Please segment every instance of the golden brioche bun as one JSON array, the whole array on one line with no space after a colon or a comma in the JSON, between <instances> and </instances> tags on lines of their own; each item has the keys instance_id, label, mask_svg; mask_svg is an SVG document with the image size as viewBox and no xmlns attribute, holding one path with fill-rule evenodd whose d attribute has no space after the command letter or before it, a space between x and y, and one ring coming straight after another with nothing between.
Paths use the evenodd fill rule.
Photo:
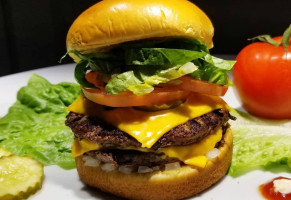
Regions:
<instances>
[{"instance_id":1,"label":"golden brioche bun","mask_svg":"<svg viewBox=\"0 0 291 200\"><path fill-rule=\"evenodd\" d=\"M195 5L186 0L103 0L83 12L74 22L69 30L67 37L67 51L72 49L88 53L112 45L135 40L148 39L146 38L174 37L178 36L198 39L206 43L209 49L213 46L212 39L214 30L211 22L204 12Z\"/></svg>"},{"instance_id":2,"label":"golden brioche bun","mask_svg":"<svg viewBox=\"0 0 291 200\"><path fill-rule=\"evenodd\" d=\"M80 177L83 182L91 186L96 187L104 191L120 196L131 199L156 200L170 200L186 198L197 194L206 189L221 179L226 173L230 164L232 156L232 141L233 139L231 130L229 128L224 135L225 144L219 147L220 153L218 157L209 160L205 168L201 169L196 169L189 166L184 166L180 169L165 171L157 171L152 173L140 174L135 173L133 174L125 174L116 170L109 172L105 172L99 167L91 167L85 166L81 156L77 157L76 160L77 169Z\"/></svg>"}]
</instances>

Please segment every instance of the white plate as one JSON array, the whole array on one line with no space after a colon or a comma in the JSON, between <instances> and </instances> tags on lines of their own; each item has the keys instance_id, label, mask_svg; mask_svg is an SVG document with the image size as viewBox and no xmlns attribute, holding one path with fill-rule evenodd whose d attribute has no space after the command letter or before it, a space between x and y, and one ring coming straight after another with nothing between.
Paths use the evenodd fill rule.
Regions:
<instances>
[{"instance_id":1,"label":"white plate","mask_svg":"<svg viewBox=\"0 0 291 200\"><path fill-rule=\"evenodd\" d=\"M45 176L42 189L36 194L29 199L35 200L83 200L96 199L100 200L105 199L121 199L84 186L79 179L76 170L64 170L56 166L45 167ZM193 199L210 200L231 200L235 199L238 200L256 200L263 199L257 190L259 185L268 181L277 176L283 176L290 177L290 174L286 173L273 173L265 171L253 171L240 177L234 178L227 176L214 186ZM4 116L7 112L9 107L15 102L17 92L21 87L26 85L31 74L34 73L41 75L52 83L57 83L65 81L75 82L73 76L74 64L68 64L52 67L29 71L8 76L0 77L0 116ZM230 88L227 94L224 98L230 106L236 108L240 107L240 104L235 95L232 88Z\"/></svg>"}]
</instances>

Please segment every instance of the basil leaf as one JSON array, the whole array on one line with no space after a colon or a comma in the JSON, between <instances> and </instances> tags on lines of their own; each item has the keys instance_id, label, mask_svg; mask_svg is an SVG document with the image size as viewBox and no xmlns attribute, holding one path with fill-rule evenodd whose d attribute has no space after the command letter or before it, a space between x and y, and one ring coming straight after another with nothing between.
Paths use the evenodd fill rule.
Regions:
<instances>
[{"instance_id":1,"label":"basil leaf","mask_svg":"<svg viewBox=\"0 0 291 200\"><path fill-rule=\"evenodd\" d=\"M83 60L77 64L74 72L75 78L78 83L82 86L86 88L96 88L93 84L88 82L85 77L86 73L88 69L88 62L85 60Z\"/></svg>"}]
</instances>

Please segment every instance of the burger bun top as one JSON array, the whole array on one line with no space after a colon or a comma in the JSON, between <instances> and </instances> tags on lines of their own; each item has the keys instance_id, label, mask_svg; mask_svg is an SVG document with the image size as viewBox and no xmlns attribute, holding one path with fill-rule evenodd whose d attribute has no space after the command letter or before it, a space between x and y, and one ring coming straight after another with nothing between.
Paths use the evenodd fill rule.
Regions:
<instances>
[{"instance_id":1,"label":"burger bun top","mask_svg":"<svg viewBox=\"0 0 291 200\"><path fill-rule=\"evenodd\" d=\"M73 23L67 35L67 49L68 51L73 49L84 53L88 53L100 50L109 46L125 42L153 38L180 37L185 37L198 39L204 42L209 49L213 46L212 39L214 33L214 29L210 20L205 13L192 3L186 0L103 0L83 12Z\"/></svg>"}]
</instances>

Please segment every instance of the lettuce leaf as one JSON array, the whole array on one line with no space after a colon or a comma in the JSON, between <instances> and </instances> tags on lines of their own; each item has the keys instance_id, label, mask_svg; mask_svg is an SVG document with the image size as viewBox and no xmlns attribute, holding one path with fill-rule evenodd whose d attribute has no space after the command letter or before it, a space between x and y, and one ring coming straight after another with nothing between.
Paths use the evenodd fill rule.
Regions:
<instances>
[{"instance_id":1,"label":"lettuce leaf","mask_svg":"<svg viewBox=\"0 0 291 200\"><path fill-rule=\"evenodd\" d=\"M161 69L149 68L140 68L133 71L126 72L115 76L108 82L105 88L107 93L113 94L117 94L123 91L128 90L132 91L135 95L143 95L152 92L155 88L152 86L158 85L162 83L167 83L173 80L197 70L197 67L193 63L189 62L182 66L176 66L165 70Z\"/></svg>"},{"instance_id":2,"label":"lettuce leaf","mask_svg":"<svg viewBox=\"0 0 291 200\"><path fill-rule=\"evenodd\" d=\"M61 59L62 60L66 55L70 54L74 54L82 61L77 64L77 65L83 62L86 66L87 67L91 68L91 70L99 72L108 74L112 73L112 71L123 66L124 61L123 55L123 51L120 51L120 49L114 49L114 50L106 52L97 52L93 54L83 54L75 50L71 50L66 53Z\"/></svg>"},{"instance_id":3,"label":"lettuce leaf","mask_svg":"<svg viewBox=\"0 0 291 200\"><path fill-rule=\"evenodd\" d=\"M20 89L17 95L17 101L11 106L7 115L0 119L0 145L17 155L28 155L40 161L45 165L58 165L66 169L70 169L75 167L75 162L71 154L71 148L73 141L73 134L69 128L65 126L64 122L67 114L66 107L72 103L80 94L80 89L79 85L72 83L61 83L54 85L43 78L34 74L30 79L27 86Z\"/></svg>"},{"instance_id":4,"label":"lettuce leaf","mask_svg":"<svg viewBox=\"0 0 291 200\"><path fill-rule=\"evenodd\" d=\"M88 69L88 62L85 60L83 60L79 62L76 66L74 72L75 80L81 85L86 88L95 88L95 86L91 83L86 80L85 76Z\"/></svg>"},{"instance_id":5,"label":"lettuce leaf","mask_svg":"<svg viewBox=\"0 0 291 200\"><path fill-rule=\"evenodd\" d=\"M134 94L139 95L143 95L147 93L149 93L154 90L153 86L158 85L163 83L167 83L178 78L197 70L197 68L193 63L189 62L184 65L180 67L176 66L169 69L163 70L160 71L160 72L146 78L142 83L134 85L130 85L127 89L133 92Z\"/></svg>"},{"instance_id":6,"label":"lettuce leaf","mask_svg":"<svg viewBox=\"0 0 291 200\"><path fill-rule=\"evenodd\" d=\"M211 56L205 44L199 40L187 38L169 38L169 39L150 41L152 40L143 41L139 41L124 43L103 52L98 52L91 54L83 54L75 50L71 50L67 53L73 53L82 60L76 66L75 74L76 80L83 86L89 88L93 86L84 79L87 70L97 71L104 74L108 74L112 76L105 91L110 94L117 94L123 91L128 90L134 91L137 94L142 95L152 91L152 86L157 84L148 84L153 81L154 76L155 82L165 83L166 80L171 82L172 78L163 79L162 81L155 81L161 79L160 75L164 69L164 71L171 70L175 67L184 65L189 62L193 62L199 69L183 75L188 75L195 79L201 80L223 85L232 85L228 78L228 74L232 69L234 62L232 61L227 61ZM151 75L143 75L148 73ZM127 80L128 77L132 80ZM152 80L147 80L148 77Z\"/></svg>"},{"instance_id":7,"label":"lettuce leaf","mask_svg":"<svg viewBox=\"0 0 291 200\"><path fill-rule=\"evenodd\" d=\"M168 66L181 65L199 58L201 58L207 54L206 52L202 52L189 50L176 49L154 48L143 48L139 49L131 49L126 52L126 57L125 55L127 65L161 65L166 67Z\"/></svg>"},{"instance_id":8,"label":"lettuce leaf","mask_svg":"<svg viewBox=\"0 0 291 200\"><path fill-rule=\"evenodd\" d=\"M127 71L127 72L122 73L115 76L108 82L105 88L107 93L112 94L117 94L128 89L128 87L132 85L136 85L142 83L142 80L138 78L136 74L134 74L138 72L131 71Z\"/></svg>"},{"instance_id":9,"label":"lettuce leaf","mask_svg":"<svg viewBox=\"0 0 291 200\"><path fill-rule=\"evenodd\" d=\"M224 85L231 85L233 84L229 81L228 74L233 68L235 61L231 61L225 60L212 56L208 53L206 56L201 59L193 61L198 66L198 70L188 75L191 77L200 80L207 81L213 83Z\"/></svg>"},{"instance_id":10,"label":"lettuce leaf","mask_svg":"<svg viewBox=\"0 0 291 200\"><path fill-rule=\"evenodd\" d=\"M236 110L232 110L231 114L237 117L237 121L230 121L232 130L234 134L234 142L232 163L229 171L229 175L234 176L238 176L255 169L265 169L270 171L282 168L291 171L291 120L269 120L258 118L246 113Z\"/></svg>"},{"instance_id":11,"label":"lettuce leaf","mask_svg":"<svg viewBox=\"0 0 291 200\"><path fill-rule=\"evenodd\" d=\"M209 51L205 43L199 40L195 39L180 37L177 37L173 38L169 38L162 40L147 40L135 42L129 42L121 44L120 43L120 48L125 49L123 50L130 49L151 48L159 48L178 49L182 49L196 51L201 51L209 53Z\"/></svg>"}]
</instances>

